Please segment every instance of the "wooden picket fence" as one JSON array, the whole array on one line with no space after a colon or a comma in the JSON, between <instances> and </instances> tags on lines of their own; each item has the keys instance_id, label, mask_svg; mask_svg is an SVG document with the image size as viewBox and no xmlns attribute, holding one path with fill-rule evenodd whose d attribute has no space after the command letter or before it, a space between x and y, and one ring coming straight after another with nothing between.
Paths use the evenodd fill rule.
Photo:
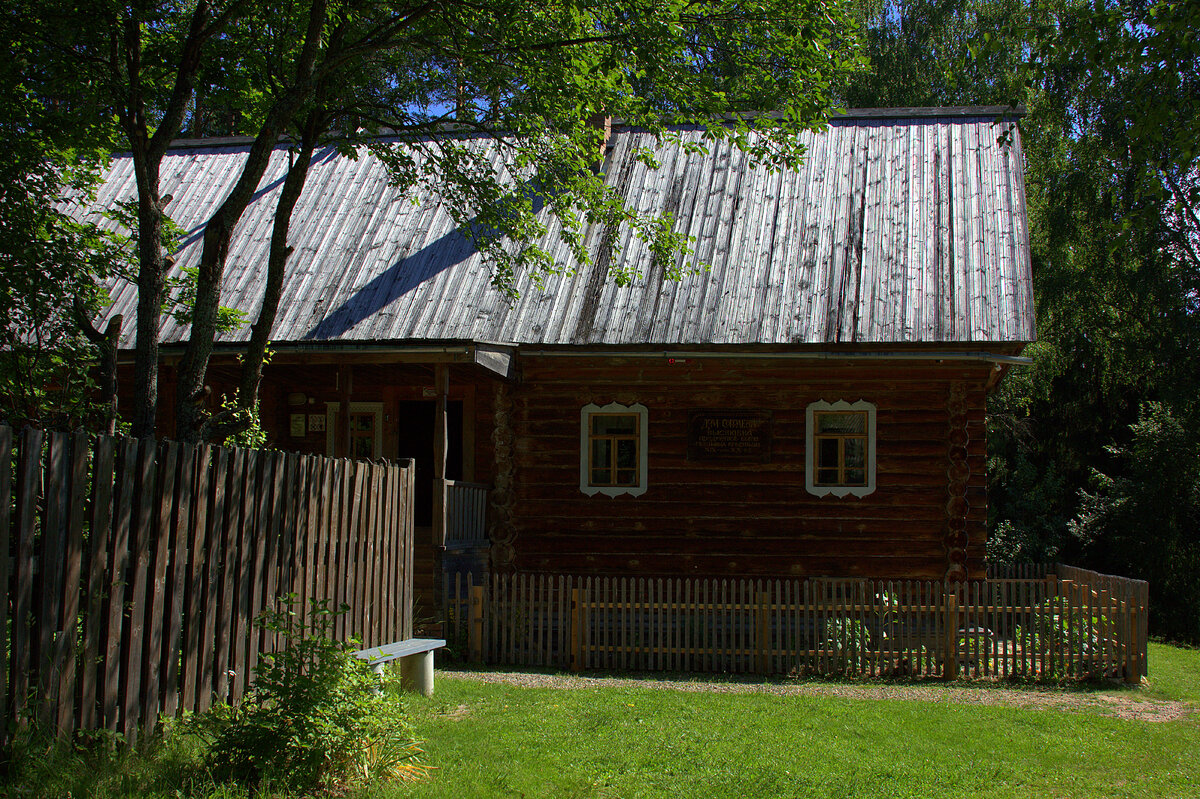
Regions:
<instances>
[{"instance_id":1,"label":"wooden picket fence","mask_svg":"<svg viewBox=\"0 0 1200 799\"><path fill-rule=\"evenodd\" d=\"M334 620L334 635L373 646L412 636L412 499L414 470L411 462L358 462L274 452L26 430L0 425L0 554L1 628L8 633L0 655L0 715L4 729L34 720L61 734L87 729L110 729L133 741L161 717L240 700L262 654L274 650L276 637L253 623L284 594L296 593L295 613L307 614L317 597L351 609Z\"/></svg>"},{"instance_id":2,"label":"wooden picket fence","mask_svg":"<svg viewBox=\"0 0 1200 799\"><path fill-rule=\"evenodd\" d=\"M491 577L476 585L468 574L448 582L443 601L446 637L470 660L504 665L594 669L882 676L1060 679L1119 677L1135 683L1146 674L1146 629L1148 594L1146 583L1073 571L1070 578L1043 568L1044 576L957 583L847 579L769 580L659 579L528 574Z\"/></svg>"}]
</instances>

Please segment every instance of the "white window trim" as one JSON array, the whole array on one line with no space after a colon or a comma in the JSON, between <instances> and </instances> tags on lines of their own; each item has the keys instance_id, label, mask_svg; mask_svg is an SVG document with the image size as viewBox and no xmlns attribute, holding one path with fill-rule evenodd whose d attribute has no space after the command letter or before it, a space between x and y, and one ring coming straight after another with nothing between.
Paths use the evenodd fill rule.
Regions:
<instances>
[{"instance_id":1,"label":"white window trim","mask_svg":"<svg viewBox=\"0 0 1200 799\"><path fill-rule=\"evenodd\" d=\"M874 493L876 486L876 406L863 400L852 403L841 400L833 403L822 401L810 403L806 410L806 460L805 464L806 490L811 494L818 496L832 495L836 497L854 496L861 497ZM867 429L867 455L866 486L837 486L815 485L815 448L814 444L815 424L814 414L821 411L866 411L868 424Z\"/></svg>"},{"instance_id":2,"label":"white window trim","mask_svg":"<svg viewBox=\"0 0 1200 799\"><path fill-rule=\"evenodd\" d=\"M383 402L350 402L349 407L351 413L373 413L375 417L375 432L373 448L373 460L382 457L382 428ZM340 402L326 402L326 454L332 457L335 451L337 420L340 409Z\"/></svg>"},{"instance_id":3,"label":"white window trim","mask_svg":"<svg viewBox=\"0 0 1200 799\"><path fill-rule=\"evenodd\" d=\"M640 496L646 492L648 485L648 409L640 403L627 406L614 402L603 406L588 404L581 409L580 472L580 491L586 495L591 496L598 494L614 497L626 494L633 496ZM590 416L597 413L637 413L639 417L639 464L637 486L589 486L589 446Z\"/></svg>"}]
</instances>

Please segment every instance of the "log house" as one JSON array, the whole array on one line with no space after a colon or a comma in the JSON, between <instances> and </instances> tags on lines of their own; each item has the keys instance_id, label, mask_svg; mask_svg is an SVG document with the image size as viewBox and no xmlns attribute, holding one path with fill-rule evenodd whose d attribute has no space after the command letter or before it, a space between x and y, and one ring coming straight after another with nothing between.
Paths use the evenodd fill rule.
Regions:
<instances>
[{"instance_id":1,"label":"log house","mask_svg":"<svg viewBox=\"0 0 1200 799\"><path fill-rule=\"evenodd\" d=\"M332 147L317 154L292 225L293 253L261 392L262 422L277 448L352 457L417 459L423 576L416 593L434 596L442 573L459 570L672 576L855 576L959 580L984 578L986 531L986 397L1035 335L1020 135L1006 108L853 110L808 138L806 162L797 170L771 170L695 129L679 135L707 149L682 148L613 122L602 167L606 182L640 211L673 215L676 230L691 237L693 250L676 282L627 229L593 225L585 232L592 263L579 266L551 229L543 243L563 269L540 285L519 275L519 299L509 300L491 287L489 267L465 241L432 191L395 191L375 157L341 158ZM164 159L162 190L171 216L190 233L174 258L177 271L196 261L204 221L234 180L248 144L238 140L180 141ZM282 144L232 244L222 304L257 314L274 204L289 156ZM249 327L222 336L208 374L209 401L214 405L237 384L236 358ZM168 317L163 324L161 429L172 429L170 380L188 330ZM118 155L95 204L104 207L133 195L132 163ZM136 290L117 283L108 314L135 314ZM608 270L616 262L640 276L629 286L615 285ZM652 171L635 156L648 147L662 166ZM501 158L487 138L469 144Z\"/></svg>"}]
</instances>

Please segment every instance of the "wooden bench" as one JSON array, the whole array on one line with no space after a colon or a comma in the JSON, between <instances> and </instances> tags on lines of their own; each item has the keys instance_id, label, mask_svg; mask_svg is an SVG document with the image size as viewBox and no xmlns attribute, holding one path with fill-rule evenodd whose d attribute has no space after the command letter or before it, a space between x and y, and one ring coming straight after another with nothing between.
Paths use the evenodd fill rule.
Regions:
<instances>
[{"instance_id":1,"label":"wooden bench","mask_svg":"<svg viewBox=\"0 0 1200 799\"><path fill-rule=\"evenodd\" d=\"M446 645L446 641L442 639L413 638L384 645L356 651L355 656L368 662L376 674L382 674L384 665L394 660L400 660L402 685L405 689L418 692L427 697L432 695L434 682L433 669L434 662L433 651Z\"/></svg>"}]
</instances>

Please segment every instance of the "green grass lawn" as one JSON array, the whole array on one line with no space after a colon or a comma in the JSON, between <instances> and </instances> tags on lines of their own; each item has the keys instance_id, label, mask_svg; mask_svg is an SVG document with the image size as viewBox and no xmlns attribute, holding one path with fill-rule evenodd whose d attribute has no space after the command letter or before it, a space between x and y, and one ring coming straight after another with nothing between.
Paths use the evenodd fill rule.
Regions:
<instances>
[{"instance_id":1,"label":"green grass lawn","mask_svg":"<svg viewBox=\"0 0 1200 799\"><path fill-rule=\"evenodd\" d=\"M685 691L609 686L567 690L496 685L440 673L434 698L404 697L434 770L428 782L374 789L373 799L452 797L831 797L1200 797L1200 651L1152 644L1150 683L1137 689L1117 685L1070 690L1087 700L1079 710L959 702L982 693L969 686L934 691L935 700L885 699ZM0 783L0 797L158 797L243 799L247 791L194 783L195 742L174 740L150 753L97 760L90 756L65 757L27 771L39 784ZM1199 711L1170 722L1120 719L1101 712L1108 698L1130 701L1187 702ZM859 686L905 686L898 684L857 682L847 688L853 694ZM821 683L824 689L838 689L839 683ZM191 772L191 786L179 777Z\"/></svg>"},{"instance_id":2,"label":"green grass lawn","mask_svg":"<svg viewBox=\"0 0 1200 799\"><path fill-rule=\"evenodd\" d=\"M641 688L559 690L507 687L445 677L438 682L435 698L408 702L436 770L431 782L380 792L391 797L970 797L1200 797L1200 716L1164 723L1124 720L1086 709L1079 712L959 703L669 691ZM1144 688L1103 687L1093 692L1126 698L1187 701L1200 706L1200 651L1153 645L1150 656L1153 677Z\"/></svg>"},{"instance_id":3,"label":"green grass lawn","mask_svg":"<svg viewBox=\"0 0 1200 799\"><path fill-rule=\"evenodd\" d=\"M1148 650L1149 674L1146 686L1138 690L1147 697L1185 701L1200 707L1200 649L1173 646L1151 642Z\"/></svg>"}]
</instances>

